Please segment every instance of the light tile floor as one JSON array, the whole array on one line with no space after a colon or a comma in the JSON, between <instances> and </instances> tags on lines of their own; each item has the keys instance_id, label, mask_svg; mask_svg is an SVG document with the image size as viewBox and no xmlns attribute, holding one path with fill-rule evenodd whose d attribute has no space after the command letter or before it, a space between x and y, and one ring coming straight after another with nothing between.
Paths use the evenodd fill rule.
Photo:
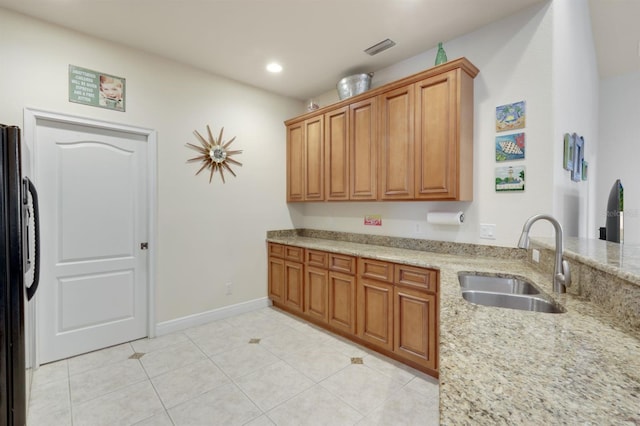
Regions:
<instances>
[{"instance_id":1,"label":"light tile floor","mask_svg":"<svg viewBox=\"0 0 640 426\"><path fill-rule=\"evenodd\" d=\"M272 425L418 425L438 425L438 383L435 379L334 335L274 308L266 308L156 338L139 340L42 366L34 373L28 420L29 426L170 425L249 425L253 426ZM353 357L362 359L362 364L351 363ZM248 343L257 338L260 342Z\"/></svg>"}]
</instances>

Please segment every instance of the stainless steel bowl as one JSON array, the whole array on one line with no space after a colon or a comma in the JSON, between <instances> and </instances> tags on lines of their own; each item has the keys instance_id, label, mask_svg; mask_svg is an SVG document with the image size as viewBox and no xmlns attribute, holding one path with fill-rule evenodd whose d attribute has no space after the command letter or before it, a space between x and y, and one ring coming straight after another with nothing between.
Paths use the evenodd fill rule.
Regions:
<instances>
[{"instance_id":1,"label":"stainless steel bowl","mask_svg":"<svg viewBox=\"0 0 640 426\"><path fill-rule=\"evenodd\" d=\"M345 77L340 80L337 85L337 89L340 100L346 99L369 90L371 84L371 80L373 76L373 72L369 73L365 73L357 74Z\"/></svg>"}]
</instances>

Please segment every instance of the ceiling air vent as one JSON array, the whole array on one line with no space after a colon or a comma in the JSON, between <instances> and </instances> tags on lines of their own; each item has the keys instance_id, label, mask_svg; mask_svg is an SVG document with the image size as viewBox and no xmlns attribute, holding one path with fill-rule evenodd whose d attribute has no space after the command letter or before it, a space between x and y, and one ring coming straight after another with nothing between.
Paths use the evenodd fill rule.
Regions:
<instances>
[{"instance_id":1,"label":"ceiling air vent","mask_svg":"<svg viewBox=\"0 0 640 426\"><path fill-rule=\"evenodd\" d=\"M364 50L364 52L372 56L377 54L394 46L395 46L396 43L390 39L386 39Z\"/></svg>"}]
</instances>

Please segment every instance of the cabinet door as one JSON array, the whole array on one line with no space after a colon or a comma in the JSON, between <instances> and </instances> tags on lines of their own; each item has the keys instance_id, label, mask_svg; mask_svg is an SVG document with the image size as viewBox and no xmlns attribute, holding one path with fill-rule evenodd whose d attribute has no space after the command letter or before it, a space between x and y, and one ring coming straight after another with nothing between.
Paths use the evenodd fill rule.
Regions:
<instances>
[{"instance_id":1,"label":"cabinet door","mask_svg":"<svg viewBox=\"0 0 640 426\"><path fill-rule=\"evenodd\" d=\"M328 302L328 285L329 279L327 270L313 267L308 267L306 272L305 289L305 313L309 316L324 323L328 322L329 315Z\"/></svg>"},{"instance_id":2,"label":"cabinet door","mask_svg":"<svg viewBox=\"0 0 640 426\"><path fill-rule=\"evenodd\" d=\"M327 200L349 200L349 194L349 107L343 107L325 114L325 188Z\"/></svg>"},{"instance_id":3,"label":"cabinet door","mask_svg":"<svg viewBox=\"0 0 640 426\"><path fill-rule=\"evenodd\" d=\"M287 126L287 202L304 201L305 181L305 160L304 137L304 122L299 122Z\"/></svg>"},{"instance_id":4,"label":"cabinet door","mask_svg":"<svg viewBox=\"0 0 640 426\"><path fill-rule=\"evenodd\" d=\"M413 110L414 96L413 84L379 95L380 105L379 125L380 129L380 163L379 172L380 186L379 195L380 199L412 199L414 195L414 118Z\"/></svg>"},{"instance_id":5,"label":"cabinet door","mask_svg":"<svg viewBox=\"0 0 640 426\"><path fill-rule=\"evenodd\" d=\"M438 324L437 319L437 296L422 291L396 286L394 290L394 353L432 369L437 369Z\"/></svg>"},{"instance_id":6,"label":"cabinet door","mask_svg":"<svg viewBox=\"0 0 640 426\"><path fill-rule=\"evenodd\" d=\"M268 260L268 288L269 298L273 301L282 303L284 300L285 271L284 260L279 258L269 257Z\"/></svg>"},{"instance_id":7,"label":"cabinet door","mask_svg":"<svg viewBox=\"0 0 640 426\"><path fill-rule=\"evenodd\" d=\"M286 261L284 264L284 273L285 277L284 282L284 304L293 310L303 312L304 304L304 290L303 292L304 281L303 264Z\"/></svg>"},{"instance_id":8,"label":"cabinet door","mask_svg":"<svg viewBox=\"0 0 640 426\"><path fill-rule=\"evenodd\" d=\"M328 320L330 325L347 333L352 334L356 334L356 280L354 276L336 272L330 270L329 275L329 315Z\"/></svg>"},{"instance_id":9,"label":"cabinet door","mask_svg":"<svg viewBox=\"0 0 640 426\"><path fill-rule=\"evenodd\" d=\"M381 348L389 350L393 350L393 285L386 283L361 278L358 280L357 325L357 336Z\"/></svg>"},{"instance_id":10,"label":"cabinet door","mask_svg":"<svg viewBox=\"0 0 640 426\"><path fill-rule=\"evenodd\" d=\"M415 84L416 98L415 120L416 126L415 159L416 172L415 176L416 198L425 199L454 200L458 195L458 157L460 153L458 149L458 118L456 70L426 79Z\"/></svg>"},{"instance_id":11,"label":"cabinet door","mask_svg":"<svg viewBox=\"0 0 640 426\"><path fill-rule=\"evenodd\" d=\"M324 140L323 115L311 118L305 121L305 129L304 133L305 143L305 200L316 201L324 200Z\"/></svg>"},{"instance_id":12,"label":"cabinet door","mask_svg":"<svg viewBox=\"0 0 640 426\"><path fill-rule=\"evenodd\" d=\"M374 97L350 105L349 118L350 170L350 184L349 199L354 200L377 200L377 158L378 150L376 120L376 98Z\"/></svg>"}]
</instances>

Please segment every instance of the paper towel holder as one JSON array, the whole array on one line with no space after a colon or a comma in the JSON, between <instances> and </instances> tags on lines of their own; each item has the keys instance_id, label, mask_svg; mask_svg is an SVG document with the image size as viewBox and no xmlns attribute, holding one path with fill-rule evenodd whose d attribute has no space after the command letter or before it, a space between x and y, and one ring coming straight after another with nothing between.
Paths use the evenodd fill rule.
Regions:
<instances>
[{"instance_id":1,"label":"paper towel holder","mask_svg":"<svg viewBox=\"0 0 640 426\"><path fill-rule=\"evenodd\" d=\"M457 212L433 212L427 214L427 223L439 225L460 225L464 222L465 216L461 210Z\"/></svg>"}]
</instances>

